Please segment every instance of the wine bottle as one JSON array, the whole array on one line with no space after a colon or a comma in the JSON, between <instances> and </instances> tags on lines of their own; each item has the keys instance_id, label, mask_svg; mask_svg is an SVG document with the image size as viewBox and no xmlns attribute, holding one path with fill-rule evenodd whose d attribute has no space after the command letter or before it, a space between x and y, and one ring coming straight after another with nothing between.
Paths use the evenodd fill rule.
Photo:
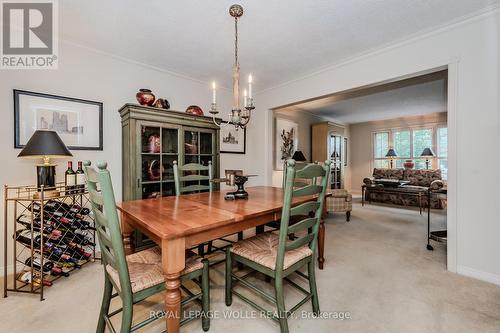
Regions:
<instances>
[{"instance_id":1,"label":"wine bottle","mask_svg":"<svg viewBox=\"0 0 500 333\"><path fill-rule=\"evenodd\" d=\"M57 266L56 265L55 263L49 260L48 259L44 260L43 268L42 270L41 262L42 260L40 254L36 254L32 257L34 258L28 257L25 262L26 266L30 266L30 268L33 262L33 268L41 272L48 273L49 273L54 276L58 276L61 275L65 276L69 276L69 274L65 272L63 272L61 268Z\"/></svg>"},{"instance_id":2,"label":"wine bottle","mask_svg":"<svg viewBox=\"0 0 500 333\"><path fill-rule=\"evenodd\" d=\"M39 217L34 217L33 220L28 216L23 214L17 218L17 222L26 227L26 229L31 229L33 223L33 231L43 232L46 237L50 239L59 239L62 235L62 231L55 228L52 223L45 223L41 227L41 221Z\"/></svg>"},{"instance_id":3,"label":"wine bottle","mask_svg":"<svg viewBox=\"0 0 500 333\"><path fill-rule=\"evenodd\" d=\"M82 168L82 161L78 161L78 168L76 171L76 192L79 193L84 193L85 191L85 186L86 178L84 172Z\"/></svg>"},{"instance_id":4,"label":"wine bottle","mask_svg":"<svg viewBox=\"0 0 500 333\"><path fill-rule=\"evenodd\" d=\"M42 242L42 235L40 232L36 231L31 232L31 230L26 229L22 229L17 231L16 232L16 240L21 243L27 246L27 247L31 247L33 242L33 247L40 247Z\"/></svg>"},{"instance_id":5,"label":"wine bottle","mask_svg":"<svg viewBox=\"0 0 500 333\"><path fill-rule=\"evenodd\" d=\"M78 245L85 246L95 246L95 244L90 237L78 230L73 230L75 231L68 230L63 236L60 241L65 244L70 244L68 243L72 242Z\"/></svg>"},{"instance_id":6,"label":"wine bottle","mask_svg":"<svg viewBox=\"0 0 500 333\"><path fill-rule=\"evenodd\" d=\"M17 280L24 283L33 283L34 286L37 287L41 286L42 282L42 281L38 275L39 274L33 273L35 274L31 274L31 272L22 272L18 275ZM52 286L52 282L44 279L43 281L43 285L48 287Z\"/></svg>"},{"instance_id":7,"label":"wine bottle","mask_svg":"<svg viewBox=\"0 0 500 333\"><path fill-rule=\"evenodd\" d=\"M47 259L51 260L60 264L67 263L77 268L80 268L79 260L66 253L61 249L58 247L54 245L52 245L50 252L48 251L44 252L44 254L47 258Z\"/></svg>"},{"instance_id":8,"label":"wine bottle","mask_svg":"<svg viewBox=\"0 0 500 333\"><path fill-rule=\"evenodd\" d=\"M65 173L65 182L66 194L71 194L75 193L76 181L76 174L74 170L73 171L72 161L68 161L68 167Z\"/></svg>"},{"instance_id":9,"label":"wine bottle","mask_svg":"<svg viewBox=\"0 0 500 333\"><path fill-rule=\"evenodd\" d=\"M75 243L73 242L69 242L65 244L61 243L60 243L56 246L60 249L66 254L67 254L76 259L81 260L87 260L93 255L89 252L87 252L82 248Z\"/></svg>"},{"instance_id":10,"label":"wine bottle","mask_svg":"<svg viewBox=\"0 0 500 333\"><path fill-rule=\"evenodd\" d=\"M91 212L89 208L82 207L76 204L70 205L66 203L61 201L50 200L44 205L45 209L47 209L51 211L54 211L69 212L73 214L87 215Z\"/></svg>"}]
</instances>

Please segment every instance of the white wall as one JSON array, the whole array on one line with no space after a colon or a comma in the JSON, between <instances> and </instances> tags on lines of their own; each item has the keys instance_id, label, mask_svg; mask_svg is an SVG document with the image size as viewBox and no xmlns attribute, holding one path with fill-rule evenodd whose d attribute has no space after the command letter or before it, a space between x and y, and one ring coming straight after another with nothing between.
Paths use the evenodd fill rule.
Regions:
<instances>
[{"instance_id":1,"label":"white wall","mask_svg":"<svg viewBox=\"0 0 500 333\"><path fill-rule=\"evenodd\" d=\"M498 188L500 184L500 175L496 169L500 162L500 156L491 151L500 144L500 108L499 93L500 15L498 10L470 18L463 22L434 31L370 53L256 95L260 110L266 110L291 103L404 76L434 68L449 65L449 91L448 120L450 143L450 169L448 269L500 284L500 261L497 256L500 251L500 226L498 215ZM266 166L258 169L267 174L266 180L270 184L272 172L272 149L266 149L258 159L267 160ZM261 128L257 137L265 136L265 145L271 148L271 111L265 116L266 128ZM469 155L469 151L475 151L474 156Z\"/></svg>"},{"instance_id":2,"label":"white wall","mask_svg":"<svg viewBox=\"0 0 500 333\"><path fill-rule=\"evenodd\" d=\"M426 125L430 126L434 126L447 123L447 112L440 112L442 113L426 114L419 116L414 116L395 118L384 120L350 124L351 142L351 167L352 193L361 194L361 187L363 179L372 175L373 167L373 146L372 142L373 134L376 131L399 128L406 128Z\"/></svg>"}]
</instances>

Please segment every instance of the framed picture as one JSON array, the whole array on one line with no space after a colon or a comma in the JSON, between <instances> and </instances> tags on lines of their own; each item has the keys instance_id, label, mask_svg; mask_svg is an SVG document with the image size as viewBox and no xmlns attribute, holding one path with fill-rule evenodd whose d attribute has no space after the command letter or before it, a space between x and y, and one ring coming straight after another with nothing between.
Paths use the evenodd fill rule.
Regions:
<instances>
[{"instance_id":1,"label":"framed picture","mask_svg":"<svg viewBox=\"0 0 500 333\"><path fill-rule=\"evenodd\" d=\"M103 150L103 104L98 102L66 97L52 95L20 90L14 90L14 111L15 127L14 134L15 148L23 148L32 135L37 130L44 129L56 131L69 149L74 150Z\"/></svg>"},{"instance_id":2,"label":"framed picture","mask_svg":"<svg viewBox=\"0 0 500 333\"><path fill-rule=\"evenodd\" d=\"M346 138L344 138L343 150L344 166L345 167L347 167L348 163L348 139Z\"/></svg>"},{"instance_id":3,"label":"framed picture","mask_svg":"<svg viewBox=\"0 0 500 333\"><path fill-rule=\"evenodd\" d=\"M274 146L275 158L275 170L283 170L283 165L285 161L292 157L294 152L298 149L298 124L290 120L282 118L276 118L275 125L275 142Z\"/></svg>"},{"instance_id":4,"label":"framed picture","mask_svg":"<svg viewBox=\"0 0 500 333\"><path fill-rule=\"evenodd\" d=\"M236 129L235 126L229 124L229 125L221 127L220 132L220 153L246 154L246 128L242 129L240 128Z\"/></svg>"}]
</instances>

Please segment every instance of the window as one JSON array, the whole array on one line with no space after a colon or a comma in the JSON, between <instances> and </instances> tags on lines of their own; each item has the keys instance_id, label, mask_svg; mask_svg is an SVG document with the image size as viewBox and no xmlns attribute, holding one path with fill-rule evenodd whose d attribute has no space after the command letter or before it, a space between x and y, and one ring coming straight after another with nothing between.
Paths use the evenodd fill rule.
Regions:
<instances>
[{"instance_id":1,"label":"window","mask_svg":"<svg viewBox=\"0 0 500 333\"><path fill-rule=\"evenodd\" d=\"M420 156L425 148L431 148L436 155L435 159L431 160L429 168L439 168L442 172L442 177L445 181L448 175L447 162L447 137L448 139L447 126L431 126L423 128L409 128L389 130L374 133L373 139L374 155L373 167L378 168L387 168L391 165L385 156L389 148L393 147L398 155L394 162L394 168L402 168L405 161L411 158L415 163L415 169L426 169L425 159Z\"/></svg>"},{"instance_id":2,"label":"window","mask_svg":"<svg viewBox=\"0 0 500 333\"><path fill-rule=\"evenodd\" d=\"M441 170L443 179L447 181L448 171L447 161L448 141L448 136L447 127L439 127L437 130L437 167Z\"/></svg>"},{"instance_id":3,"label":"window","mask_svg":"<svg viewBox=\"0 0 500 333\"><path fill-rule=\"evenodd\" d=\"M398 130L393 132L393 136L394 148L398 156L395 160L395 168L403 168L403 164L406 159L411 159L411 137L410 130Z\"/></svg>"},{"instance_id":4,"label":"window","mask_svg":"<svg viewBox=\"0 0 500 333\"><path fill-rule=\"evenodd\" d=\"M432 129L424 128L426 129L417 129L413 130L413 156L415 160L415 169L425 169L426 167L425 159L419 157L425 148L432 148L433 146L432 133Z\"/></svg>"},{"instance_id":5,"label":"window","mask_svg":"<svg viewBox=\"0 0 500 333\"><path fill-rule=\"evenodd\" d=\"M374 165L375 168L389 168L389 162L385 156L389 148L389 132L380 132L374 134L374 160L375 158Z\"/></svg>"}]
</instances>

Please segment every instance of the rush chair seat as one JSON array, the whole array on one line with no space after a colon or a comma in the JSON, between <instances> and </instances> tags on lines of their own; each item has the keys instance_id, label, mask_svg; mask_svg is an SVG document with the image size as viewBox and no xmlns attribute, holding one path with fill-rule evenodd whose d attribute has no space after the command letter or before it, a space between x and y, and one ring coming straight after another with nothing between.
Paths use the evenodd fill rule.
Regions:
<instances>
[{"instance_id":1,"label":"rush chair seat","mask_svg":"<svg viewBox=\"0 0 500 333\"><path fill-rule=\"evenodd\" d=\"M193 163L186 164L182 166L178 165L177 161L173 161L173 166L174 178L176 195L179 196L184 194L207 191L212 192L213 188L212 179L213 181L213 170L211 161L210 160L206 166L201 164ZM223 250L214 246L212 241L210 241L206 244L202 244L198 246L198 253L201 257L205 255L204 247L207 245L207 254L212 253L214 249ZM238 240L243 239L243 232L238 232ZM219 239L232 244L233 242L224 238ZM212 262L211 264L217 264L223 261Z\"/></svg>"},{"instance_id":2,"label":"rush chair seat","mask_svg":"<svg viewBox=\"0 0 500 333\"><path fill-rule=\"evenodd\" d=\"M270 318L278 322L282 333L288 333L287 318L296 310L311 299L314 314L319 314L319 302L315 276L315 254L317 246L317 238L328 182L328 176L330 172L330 161L326 161L324 166L317 164L310 164L297 171L294 160L288 160L286 170L287 176L285 185L283 206L279 229L276 233L270 232L263 233L238 242L226 249L226 274L225 299L227 307L231 305L233 294L259 311L270 314ZM285 308L284 295L284 281L297 289L306 296L287 312ZM266 309L238 291L233 290L236 284L242 285L276 305L278 311ZM260 272L266 277L274 280L275 294L272 295L254 285L246 279L256 272ZM293 273L309 281L309 291L288 278ZM292 202L294 198L313 195L317 198L292 208ZM242 274L233 271L233 262L249 267L250 272ZM304 178L312 180L308 185L296 188L294 185L297 178ZM291 216L305 216L302 220L290 225ZM298 236L292 241L288 240L290 233ZM300 269L307 266L307 274L302 273ZM312 210L314 215L309 217Z\"/></svg>"},{"instance_id":3,"label":"rush chair seat","mask_svg":"<svg viewBox=\"0 0 500 333\"><path fill-rule=\"evenodd\" d=\"M124 333L133 332L162 317L158 316L153 316L132 326L133 310L133 305L144 300L149 297L165 290L165 281L162 268L161 250L157 247L149 249L126 256L123 247L120 226L110 174L106 162L98 162L98 171L91 167L89 161L84 161L84 169L89 195L96 226L96 232L101 249L102 262L104 266L104 292L96 332L103 333L107 327L112 333L117 332L109 319L122 311L121 326L119 332ZM192 281L197 284L201 292L195 293L183 286L181 287L187 295L182 302L183 305L189 302L196 301L200 302L203 310L195 316L188 317L181 319L181 325L200 317L202 317L202 327L206 332L209 328L210 322L208 317L209 309L209 268L208 261L191 252L187 252L186 257L186 266L181 277L181 281ZM111 298L120 297L122 304L122 308L109 312ZM117 290L114 295L112 289Z\"/></svg>"}]
</instances>

